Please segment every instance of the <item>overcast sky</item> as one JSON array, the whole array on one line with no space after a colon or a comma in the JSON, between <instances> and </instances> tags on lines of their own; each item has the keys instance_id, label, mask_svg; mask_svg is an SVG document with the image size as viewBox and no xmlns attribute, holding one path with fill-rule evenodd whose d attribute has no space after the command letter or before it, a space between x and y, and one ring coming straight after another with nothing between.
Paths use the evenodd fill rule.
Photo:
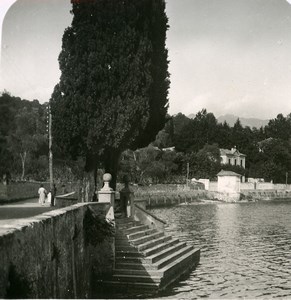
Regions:
<instances>
[{"instance_id":1,"label":"overcast sky","mask_svg":"<svg viewBox=\"0 0 291 300\"><path fill-rule=\"evenodd\" d=\"M228 113L243 117L274 118L278 113L291 114L291 5L285 0L167 0L167 9L170 28L167 36L167 46L169 50L171 80L170 95L170 114L181 112L188 115L204 108L218 116ZM61 39L64 28L71 23L70 0L18 0L9 11L5 19L2 38L1 91L5 88L13 94L31 100L36 98L43 102L48 100L59 77L57 57L61 48ZM4 12L13 0L0 0L0 16L1 24Z\"/></svg>"}]
</instances>

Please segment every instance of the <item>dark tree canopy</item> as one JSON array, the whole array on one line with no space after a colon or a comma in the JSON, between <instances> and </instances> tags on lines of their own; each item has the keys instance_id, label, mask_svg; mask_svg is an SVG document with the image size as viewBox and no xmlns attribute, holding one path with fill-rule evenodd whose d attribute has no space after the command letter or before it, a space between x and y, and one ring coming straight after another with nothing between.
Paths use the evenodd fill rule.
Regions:
<instances>
[{"instance_id":1,"label":"dark tree canopy","mask_svg":"<svg viewBox=\"0 0 291 300\"><path fill-rule=\"evenodd\" d=\"M121 152L128 148L134 149L148 144L155 139L156 135L165 125L168 102L167 98L169 83L167 52L165 45L167 22L164 0L94 0L90 1L74 1L72 12L74 16L71 27L67 28L63 36L63 44L59 59L60 68L62 73L59 84L55 87L51 100L53 119L53 131L54 141L67 153L74 157L82 156L87 158L90 167L92 161L103 156L106 171L112 171L106 162L111 161L113 157L118 158Z\"/></svg>"}]
</instances>

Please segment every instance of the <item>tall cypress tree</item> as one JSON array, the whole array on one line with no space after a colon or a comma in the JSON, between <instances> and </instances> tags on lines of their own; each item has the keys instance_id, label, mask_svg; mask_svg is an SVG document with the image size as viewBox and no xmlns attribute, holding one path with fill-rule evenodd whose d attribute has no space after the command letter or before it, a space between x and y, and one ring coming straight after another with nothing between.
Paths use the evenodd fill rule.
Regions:
<instances>
[{"instance_id":1,"label":"tall cypress tree","mask_svg":"<svg viewBox=\"0 0 291 300\"><path fill-rule=\"evenodd\" d=\"M52 94L51 103L53 119L53 132L54 140L63 150L74 158L81 156L86 157L86 171L93 171L98 160L102 162L106 172L112 173L115 186L118 160L121 152L126 149L144 146L153 141L158 131L162 129L165 123L168 104L168 94L169 80L167 54L165 46L167 23L164 0L82 0L74 0L72 9L73 19L71 26L64 31L62 49L59 58L61 77Z\"/></svg>"}]
</instances>

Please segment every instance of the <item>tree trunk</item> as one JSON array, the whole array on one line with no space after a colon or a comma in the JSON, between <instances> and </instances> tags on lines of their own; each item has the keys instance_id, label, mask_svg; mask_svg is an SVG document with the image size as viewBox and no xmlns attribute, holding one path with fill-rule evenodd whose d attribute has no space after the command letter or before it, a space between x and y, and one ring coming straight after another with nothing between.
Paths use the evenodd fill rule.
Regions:
<instances>
[{"instance_id":1,"label":"tree trunk","mask_svg":"<svg viewBox=\"0 0 291 300\"><path fill-rule=\"evenodd\" d=\"M107 151L104 164L105 170L106 173L110 173L112 176L112 180L110 184L110 187L114 189L112 190L116 190L117 176L119 160L120 158L121 152L117 150L109 149L111 150L107 150Z\"/></svg>"},{"instance_id":2,"label":"tree trunk","mask_svg":"<svg viewBox=\"0 0 291 300\"><path fill-rule=\"evenodd\" d=\"M25 165L27 153L25 150L23 154L21 152L20 154L22 166L22 170L21 181L25 180L24 179L25 171Z\"/></svg>"},{"instance_id":3,"label":"tree trunk","mask_svg":"<svg viewBox=\"0 0 291 300\"><path fill-rule=\"evenodd\" d=\"M97 194L98 190L97 183L97 171L98 173L97 163L95 163L94 170L94 174L93 172L94 178L94 188L93 201L96 202L97 200Z\"/></svg>"},{"instance_id":4,"label":"tree trunk","mask_svg":"<svg viewBox=\"0 0 291 300\"><path fill-rule=\"evenodd\" d=\"M94 172L84 172L83 177L81 191L81 202L89 202L93 201L94 192L95 192L94 176Z\"/></svg>"}]
</instances>

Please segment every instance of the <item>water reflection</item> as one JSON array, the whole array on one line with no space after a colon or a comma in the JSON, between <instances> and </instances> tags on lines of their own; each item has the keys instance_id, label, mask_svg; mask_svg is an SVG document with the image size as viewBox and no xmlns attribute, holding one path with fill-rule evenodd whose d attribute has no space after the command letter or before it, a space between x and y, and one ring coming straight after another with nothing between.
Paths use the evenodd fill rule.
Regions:
<instances>
[{"instance_id":1,"label":"water reflection","mask_svg":"<svg viewBox=\"0 0 291 300\"><path fill-rule=\"evenodd\" d=\"M247 299L260 298L266 299L279 298L291 298L291 286L290 282L291 266L291 202L266 202L262 203L224 204L201 204L181 206L171 208L153 209L152 212L169 223L165 231L196 246L201 248L201 261L197 269L192 272L188 278L169 289L163 294L159 295L159 298L166 298L192 299L204 297L215 299L224 299L243 298Z\"/></svg>"}]
</instances>

